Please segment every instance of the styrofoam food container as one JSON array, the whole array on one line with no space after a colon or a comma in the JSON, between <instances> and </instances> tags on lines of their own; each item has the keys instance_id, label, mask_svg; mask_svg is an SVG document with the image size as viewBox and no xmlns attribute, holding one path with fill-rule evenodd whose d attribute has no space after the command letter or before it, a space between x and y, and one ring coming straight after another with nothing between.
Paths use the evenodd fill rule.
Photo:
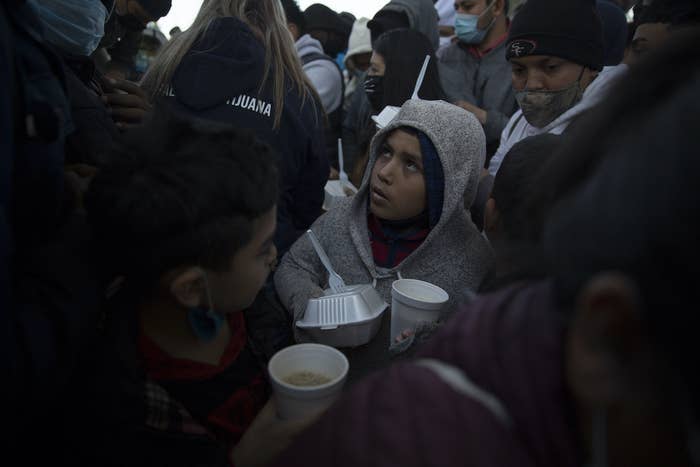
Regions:
<instances>
[{"instance_id":1,"label":"styrofoam food container","mask_svg":"<svg viewBox=\"0 0 700 467\"><path fill-rule=\"evenodd\" d=\"M346 193L346 189L354 194L358 192L357 188L349 181L335 180L328 180L324 189L324 198L323 209L327 211L333 208L339 200L345 199L351 196Z\"/></svg>"},{"instance_id":2,"label":"styrofoam food container","mask_svg":"<svg viewBox=\"0 0 700 467\"><path fill-rule=\"evenodd\" d=\"M449 294L439 287L428 282L412 279L400 279L393 282L392 287L392 304L391 311L390 344L402 332L406 330L414 330L419 322L433 322L438 320L442 308L449 299Z\"/></svg>"},{"instance_id":3,"label":"styrofoam food container","mask_svg":"<svg viewBox=\"0 0 700 467\"><path fill-rule=\"evenodd\" d=\"M349 365L347 358L339 351L329 346L311 343L309 344L298 344L287 347L277 352L270 360L268 364L268 370L279 417L287 420L305 418L325 409L339 396L346 381ZM289 376L300 371L310 371L330 378L329 382L314 386L301 386L293 385L283 380Z\"/></svg>"},{"instance_id":4,"label":"styrofoam food container","mask_svg":"<svg viewBox=\"0 0 700 467\"><path fill-rule=\"evenodd\" d=\"M354 347L368 343L377 333L381 326L382 314L388 306L371 284L348 286L345 292L338 294L328 294L322 297L310 299L307 305L303 319L296 322L296 326L306 331L315 342L335 347Z\"/></svg>"},{"instance_id":5,"label":"styrofoam food container","mask_svg":"<svg viewBox=\"0 0 700 467\"><path fill-rule=\"evenodd\" d=\"M398 114L400 110L400 107L394 106L386 106L378 115L370 117L375 123L378 129L381 129L388 125Z\"/></svg>"}]
</instances>

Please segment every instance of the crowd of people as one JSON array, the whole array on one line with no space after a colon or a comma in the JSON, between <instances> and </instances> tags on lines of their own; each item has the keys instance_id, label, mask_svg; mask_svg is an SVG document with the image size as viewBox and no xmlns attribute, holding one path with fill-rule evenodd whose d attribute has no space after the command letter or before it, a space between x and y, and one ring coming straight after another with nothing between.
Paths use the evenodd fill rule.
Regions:
<instances>
[{"instance_id":1,"label":"crowd of people","mask_svg":"<svg viewBox=\"0 0 700 467\"><path fill-rule=\"evenodd\" d=\"M0 306L10 457L24 465L275 466L700 466L700 354L695 350L694 273L700 264L696 144L700 144L700 3L694 0L391 0L371 18L359 18L318 3L302 10L295 0L204 0L191 26L165 37L154 23L170 11L171 0L0 0ZM344 393L326 412L298 420L278 419L266 364L279 349L314 338L294 324L303 317L309 300L324 295L330 279L305 232L310 227L346 284L371 284L388 304L395 279L419 279L443 288L450 297L438 320L390 337L390 313L384 312L378 334L366 345L341 349L351 364ZM330 207L324 205L324 186L345 172L358 191Z\"/></svg>"}]
</instances>

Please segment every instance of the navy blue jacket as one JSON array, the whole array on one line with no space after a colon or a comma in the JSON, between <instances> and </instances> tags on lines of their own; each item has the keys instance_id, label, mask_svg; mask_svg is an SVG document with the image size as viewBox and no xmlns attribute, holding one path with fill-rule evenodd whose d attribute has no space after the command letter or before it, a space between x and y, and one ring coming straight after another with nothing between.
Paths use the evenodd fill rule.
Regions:
<instances>
[{"instance_id":1,"label":"navy blue jacket","mask_svg":"<svg viewBox=\"0 0 700 467\"><path fill-rule=\"evenodd\" d=\"M85 222L71 209L64 185L64 139L72 128L61 59L46 48L33 10L22 0L0 0L0 335L6 414L6 421L13 429L10 447L22 453L25 462L32 464L55 462L59 455L62 419L70 404L67 400L70 385L97 333L99 296L95 273L87 258L88 231ZM38 438L49 443L41 450L34 449Z\"/></svg>"},{"instance_id":2,"label":"navy blue jacket","mask_svg":"<svg viewBox=\"0 0 700 467\"><path fill-rule=\"evenodd\" d=\"M323 130L323 112L319 104L310 97L304 101L295 87L288 81L280 127L274 129L275 106L270 78L260 90L264 74L265 50L263 45L243 22L235 18L228 17L214 20L207 31L183 58L173 76L172 85L167 94L176 100L175 108L197 117L235 125L236 127L250 129L263 141L271 145L280 156L281 191L278 206L278 227L275 241L280 257L320 214L324 195L324 187L329 174L329 164L325 150Z\"/></svg>"}]
</instances>

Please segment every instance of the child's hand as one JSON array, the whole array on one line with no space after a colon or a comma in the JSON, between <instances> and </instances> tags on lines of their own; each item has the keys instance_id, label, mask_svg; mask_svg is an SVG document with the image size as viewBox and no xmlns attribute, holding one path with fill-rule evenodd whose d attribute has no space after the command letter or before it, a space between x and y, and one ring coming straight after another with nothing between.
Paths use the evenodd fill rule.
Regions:
<instances>
[{"instance_id":1,"label":"child's hand","mask_svg":"<svg viewBox=\"0 0 700 467\"><path fill-rule=\"evenodd\" d=\"M307 418L299 420L282 420L277 417L274 400L272 397L257 416L236 446L230 451L235 467L260 467L268 465L290 445L296 435L316 421L320 414L314 414Z\"/></svg>"},{"instance_id":2,"label":"child's hand","mask_svg":"<svg viewBox=\"0 0 700 467\"><path fill-rule=\"evenodd\" d=\"M395 339L395 343L400 343L409 338L415 333L412 329L406 329L401 332Z\"/></svg>"}]
</instances>

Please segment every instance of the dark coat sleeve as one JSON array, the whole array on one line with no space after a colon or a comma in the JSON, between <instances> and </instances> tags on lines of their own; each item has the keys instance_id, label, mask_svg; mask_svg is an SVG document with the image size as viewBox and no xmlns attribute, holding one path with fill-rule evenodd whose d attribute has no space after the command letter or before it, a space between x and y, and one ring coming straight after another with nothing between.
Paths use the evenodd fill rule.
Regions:
<instances>
[{"instance_id":1,"label":"dark coat sleeve","mask_svg":"<svg viewBox=\"0 0 700 467\"><path fill-rule=\"evenodd\" d=\"M7 419L16 435L38 423L36 419L55 407L90 340L96 333L99 297L95 274L86 252L88 231L83 218L65 215L64 205L63 146L69 114L59 59L43 46L39 33L32 29L38 22L30 6L22 1L10 8L0 3L3 33L0 37L3 61L12 56L10 62L0 62L1 93L10 92L10 96L0 98L0 120L3 142L8 133L15 139L6 141L0 155L0 192L0 306L5 380ZM35 123L34 128L24 127L27 120Z\"/></svg>"},{"instance_id":2,"label":"dark coat sleeve","mask_svg":"<svg viewBox=\"0 0 700 467\"><path fill-rule=\"evenodd\" d=\"M512 463L513 453L521 453L522 449L508 434L507 427L500 422L481 404L456 392L429 370L409 363L401 363L368 378L350 389L315 425L299 436L294 445L284 453L275 465L291 467L298 466L429 466L442 467L452 465L486 466L525 465Z\"/></svg>"},{"instance_id":3,"label":"dark coat sleeve","mask_svg":"<svg viewBox=\"0 0 700 467\"><path fill-rule=\"evenodd\" d=\"M321 214L324 197L324 187L328 179L330 168L325 146L322 110L307 101L303 109L303 119L307 135L288 135L289 138L305 138L301 143L303 147L300 155L292 156L284 154L282 189L278 205L277 230L275 241L278 251L278 257L282 257L289 248Z\"/></svg>"}]
</instances>

